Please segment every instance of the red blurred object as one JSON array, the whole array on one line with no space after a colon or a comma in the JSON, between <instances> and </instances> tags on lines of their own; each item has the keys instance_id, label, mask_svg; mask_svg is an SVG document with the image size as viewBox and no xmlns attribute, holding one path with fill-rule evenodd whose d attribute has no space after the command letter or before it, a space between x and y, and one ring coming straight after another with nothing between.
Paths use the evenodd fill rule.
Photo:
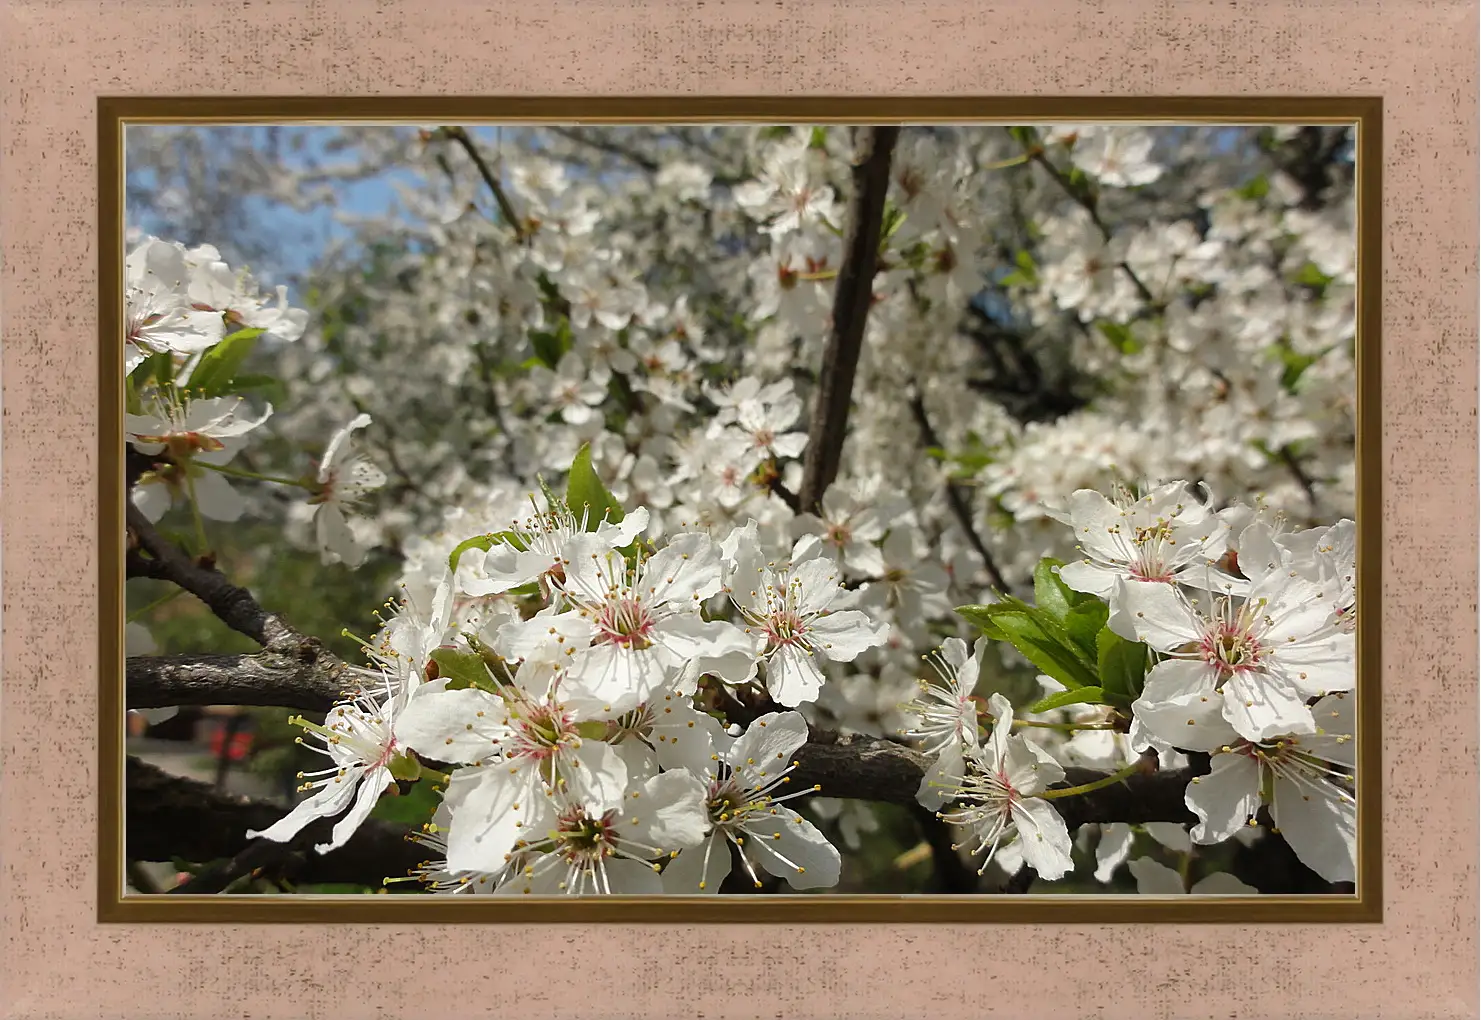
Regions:
<instances>
[{"instance_id":1,"label":"red blurred object","mask_svg":"<svg viewBox=\"0 0 1481 1020\"><path fill-rule=\"evenodd\" d=\"M231 735L230 743L226 744L227 725L224 720L212 725L209 741L209 745L212 755L219 759L223 756L223 747L227 748L224 755L233 762L244 760L250 752L252 744L252 733L240 730Z\"/></svg>"}]
</instances>

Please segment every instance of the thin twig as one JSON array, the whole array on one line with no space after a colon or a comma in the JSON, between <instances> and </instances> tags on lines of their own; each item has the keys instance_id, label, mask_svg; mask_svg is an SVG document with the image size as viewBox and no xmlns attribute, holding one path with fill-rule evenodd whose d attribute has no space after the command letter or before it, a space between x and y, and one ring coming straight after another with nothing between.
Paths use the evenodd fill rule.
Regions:
<instances>
[{"instance_id":1,"label":"thin twig","mask_svg":"<svg viewBox=\"0 0 1481 1020\"><path fill-rule=\"evenodd\" d=\"M802 506L799 497L784 485L779 476L771 479L768 484L769 491L781 499L794 515L800 513Z\"/></svg>"},{"instance_id":2,"label":"thin twig","mask_svg":"<svg viewBox=\"0 0 1481 1020\"><path fill-rule=\"evenodd\" d=\"M654 173L661 169L661 164L656 160L637 150L610 139L589 134L579 128L552 125L547 128L551 133L570 141L622 159L644 171Z\"/></svg>"},{"instance_id":3,"label":"thin twig","mask_svg":"<svg viewBox=\"0 0 1481 1020\"><path fill-rule=\"evenodd\" d=\"M853 385L873 294L873 280L876 275L892 156L900 128L891 126L867 127L860 132L856 159L853 168L853 189L849 204L843 259L835 288L831 327L822 357L811 419L803 475L798 498L804 512L818 512L823 494L837 476L846 434Z\"/></svg>"},{"instance_id":4,"label":"thin twig","mask_svg":"<svg viewBox=\"0 0 1481 1020\"><path fill-rule=\"evenodd\" d=\"M515 232L517 239L523 242L528 241L529 233L526 224L519 219L501 183L482 156L476 144L464 128L453 126L444 129L446 136L460 146L470 158L493 195L503 217Z\"/></svg>"},{"instance_id":5,"label":"thin twig","mask_svg":"<svg viewBox=\"0 0 1481 1020\"><path fill-rule=\"evenodd\" d=\"M1278 453L1278 458L1291 474L1303 490L1312 514L1316 513L1318 505L1318 498L1314 483L1288 445L1282 446Z\"/></svg>"},{"instance_id":6,"label":"thin twig","mask_svg":"<svg viewBox=\"0 0 1481 1020\"><path fill-rule=\"evenodd\" d=\"M974 526L970 504L964 489L948 477L944 481L945 493L949 509L968 540L981 559L993 585L1001 592L1008 593L1009 587L984 541ZM941 448L941 442L928 417L921 394L917 389L911 396L910 407L921 433L922 440L928 448Z\"/></svg>"},{"instance_id":7,"label":"thin twig","mask_svg":"<svg viewBox=\"0 0 1481 1020\"><path fill-rule=\"evenodd\" d=\"M159 534L141 510L130 502L126 508L127 529L130 534L131 552L127 562L128 576L143 576L171 581L197 597L228 626L273 651L299 654L310 659L331 654L316 640L299 634L275 615L264 610L247 590L234 585L218 571L209 557L193 558Z\"/></svg>"},{"instance_id":8,"label":"thin twig","mask_svg":"<svg viewBox=\"0 0 1481 1020\"><path fill-rule=\"evenodd\" d=\"M1084 208L1105 241L1109 241L1113 233L1100 216L1096 201L1088 192L1075 188L1068 178L1048 159L1041 147L1028 149L1029 158L1046 170L1066 194ZM1158 304L1157 299L1128 263L1121 261L1117 265L1127 276L1144 301L1153 305Z\"/></svg>"},{"instance_id":9,"label":"thin twig","mask_svg":"<svg viewBox=\"0 0 1481 1020\"><path fill-rule=\"evenodd\" d=\"M656 159L632 147L604 136L593 134L578 128L551 125L547 128L551 133L568 141L617 157L650 174L656 173L662 169L662 164ZM747 179L745 175L717 173L711 176L711 181L717 185L728 187L741 183ZM681 134L674 134L675 139L687 147L697 149L705 156L711 159L719 159L715 152L705 149L691 138Z\"/></svg>"}]
</instances>

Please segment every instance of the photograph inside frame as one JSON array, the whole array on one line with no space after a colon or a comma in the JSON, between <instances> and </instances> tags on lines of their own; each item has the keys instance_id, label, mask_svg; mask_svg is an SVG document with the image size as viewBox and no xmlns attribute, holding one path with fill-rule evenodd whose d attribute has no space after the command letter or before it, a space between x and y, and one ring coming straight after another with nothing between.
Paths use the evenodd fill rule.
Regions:
<instances>
[{"instance_id":1,"label":"photograph inside frame","mask_svg":"<svg viewBox=\"0 0 1481 1020\"><path fill-rule=\"evenodd\" d=\"M127 495L124 857L128 897L164 893L458 895L1019 895L1228 896L1353 894L1355 878L1356 218L1353 126L1103 123L1001 125L128 125L125 130L124 433Z\"/></svg>"}]
</instances>

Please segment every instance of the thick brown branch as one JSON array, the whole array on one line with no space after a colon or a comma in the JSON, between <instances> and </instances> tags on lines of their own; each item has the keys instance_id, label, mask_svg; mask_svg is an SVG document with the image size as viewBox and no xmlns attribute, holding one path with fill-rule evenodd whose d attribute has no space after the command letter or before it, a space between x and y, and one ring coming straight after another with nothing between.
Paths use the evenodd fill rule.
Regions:
<instances>
[{"instance_id":1,"label":"thick brown branch","mask_svg":"<svg viewBox=\"0 0 1481 1020\"><path fill-rule=\"evenodd\" d=\"M304 660L296 655L267 651L250 655L185 653L165 656L135 656L125 659L125 705L131 709L194 705L218 705L288 707L308 712L326 712L342 698L350 683L349 667L329 654Z\"/></svg>"},{"instance_id":2,"label":"thick brown branch","mask_svg":"<svg viewBox=\"0 0 1481 1020\"><path fill-rule=\"evenodd\" d=\"M286 656L323 673L344 672L346 666L318 640L298 633L277 616L266 611L246 589L234 585L207 560L193 558L159 534L141 511L131 503L127 506L127 528L130 534L127 576L143 576L171 581L200 599L216 616L233 629L264 646L267 651Z\"/></svg>"},{"instance_id":3,"label":"thick brown branch","mask_svg":"<svg viewBox=\"0 0 1481 1020\"><path fill-rule=\"evenodd\" d=\"M892 155L899 133L899 127L882 126L862 129L853 174L853 189L849 204L844 251L835 290L831 326L822 357L810 423L803 476L798 497L802 510L817 513L824 493L837 476L847 429L852 389L862 345L868 313L873 300L873 282L877 269Z\"/></svg>"},{"instance_id":4,"label":"thick brown branch","mask_svg":"<svg viewBox=\"0 0 1481 1020\"><path fill-rule=\"evenodd\" d=\"M271 868L271 875L300 884L334 882L380 886L385 877L400 877L426 857L426 852L404 838L406 829L374 820L366 821L344 847L321 856L311 846L327 839L333 820L312 824L294 842L282 845L256 839L248 849L262 855L261 862L242 850L248 846L247 829L265 829L283 816L285 810L271 803L219 793L207 784L169 774L132 756L126 762L126 848L130 859L205 861L231 858L235 863L216 867L175 890L183 892L214 892L259 867Z\"/></svg>"},{"instance_id":5,"label":"thick brown branch","mask_svg":"<svg viewBox=\"0 0 1481 1020\"><path fill-rule=\"evenodd\" d=\"M790 774L794 790L819 785L819 795L845 799L860 799L914 806L919 785L932 763L930 757L892 742L850 735L835 736L817 734L797 752L798 768ZM1184 803L1185 788L1192 777L1191 768L1131 776L1125 783L1111 785L1085 794L1058 799L1053 803L1072 830L1083 823L1120 821L1135 824L1153 821L1197 822ZM1082 768L1068 768L1062 786L1078 786L1102 778L1106 773Z\"/></svg>"}]
</instances>

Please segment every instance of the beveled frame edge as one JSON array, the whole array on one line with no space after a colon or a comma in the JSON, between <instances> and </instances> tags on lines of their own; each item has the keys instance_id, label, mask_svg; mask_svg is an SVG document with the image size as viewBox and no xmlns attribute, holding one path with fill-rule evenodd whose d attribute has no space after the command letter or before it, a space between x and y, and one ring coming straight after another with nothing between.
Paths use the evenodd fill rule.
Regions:
<instances>
[{"instance_id":1,"label":"beveled frame edge","mask_svg":"<svg viewBox=\"0 0 1481 1020\"><path fill-rule=\"evenodd\" d=\"M1378 96L1276 97L1255 96L793 97L535 97L283 96L163 97L101 96L97 98L99 322L99 602L98 921L192 923L814 923L1382 923L1383 917L1380 592L1382 555L1381 342L1383 99ZM1358 881L1352 896L1185 897L1111 896L776 895L763 897L638 897L566 898L287 896L283 897L124 895L123 597L124 521L121 346L114 343L123 322L123 144L125 123L346 123L518 122L575 124L658 123L1002 123L1103 121L1248 124L1286 122L1355 124L1357 253L1356 318L1357 725Z\"/></svg>"}]
</instances>

